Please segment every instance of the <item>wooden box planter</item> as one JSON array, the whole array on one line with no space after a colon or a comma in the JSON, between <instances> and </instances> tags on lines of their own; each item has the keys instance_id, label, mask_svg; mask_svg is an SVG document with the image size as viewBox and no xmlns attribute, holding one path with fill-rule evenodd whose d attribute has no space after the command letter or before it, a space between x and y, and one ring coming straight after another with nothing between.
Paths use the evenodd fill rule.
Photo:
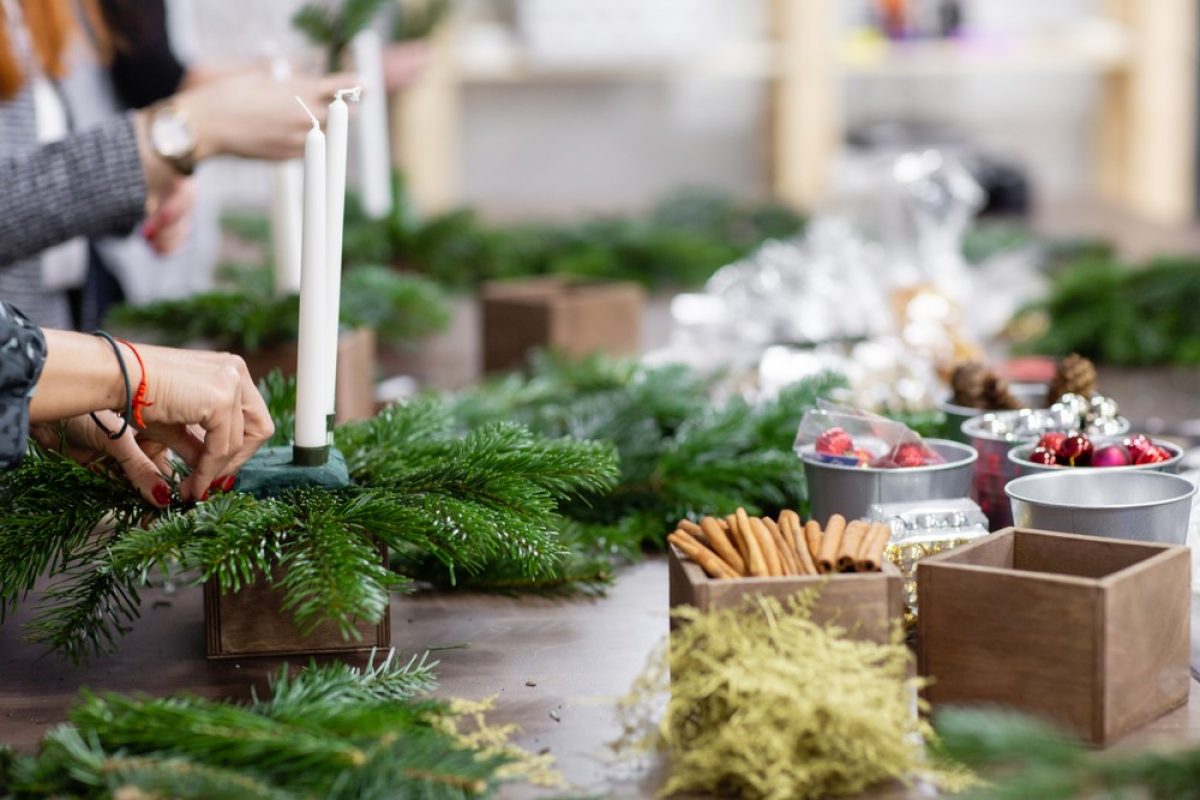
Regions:
<instances>
[{"instance_id":1,"label":"wooden box planter","mask_svg":"<svg viewBox=\"0 0 1200 800\"><path fill-rule=\"evenodd\" d=\"M360 635L359 639L344 639L334 622L322 622L306 637L297 631L291 614L282 610L284 594L278 583L283 570L276 568L273 585L261 580L234 593L221 593L214 578L208 581L203 586L206 639L206 654L209 659L261 656L283 656L361 652L377 648L390 648L390 607L378 623L359 622L356 627Z\"/></svg>"},{"instance_id":2,"label":"wooden box planter","mask_svg":"<svg viewBox=\"0 0 1200 800\"><path fill-rule=\"evenodd\" d=\"M934 681L925 691L930 703L1002 705L1042 716L1095 744L1106 744L1187 701L1189 687L1190 553L1183 547L1009 528L951 551L926 558L917 564L919 670Z\"/></svg>"},{"instance_id":3,"label":"wooden box planter","mask_svg":"<svg viewBox=\"0 0 1200 800\"><path fill-rule=\"evenodd\" d=\"M672 545L669 550L669 606L690 605L704 611L741 606L745 598L757 595L786 599L805 589L815 588L819 591L811 616L818 623L832 622L844 628L855 638L882 643L889 642L897 626L902 623L904 611L902 575L894 565L885 561L880 573L844 573L825 576L795 576L764 578L713 579Z\"/></svg>"},{"instance_id":4,"label":"wooden box planter","mask_svg":"<svg viewBox=\"0 0 1200 800\"><path fill-rule=\"evenodd\" d=\"M372 418L377 412L374 396L377 342L375 331L366 327L342 332L339 339L336 397L338 423ZM286 375L295 374L297 359L297 343L289 342L239 354L243 357L252 376L257 381L277 368Z\"/></svg>"},{"instance_id":5,"label":"wooden box planter","mask_svg":"<svg viewBox=\"0 0 1200 800\"><path fill-rule=\"evenodd\" d=\"M535 348L547 348L577 357L595 353L626 355L637 353L641 346L641 331L645 294L641 286L631 282L602 282L553 277L488 282L481 288L483 369L487 372L517 368L525 364L528 351Z\"/></svg>"}]
</instances>

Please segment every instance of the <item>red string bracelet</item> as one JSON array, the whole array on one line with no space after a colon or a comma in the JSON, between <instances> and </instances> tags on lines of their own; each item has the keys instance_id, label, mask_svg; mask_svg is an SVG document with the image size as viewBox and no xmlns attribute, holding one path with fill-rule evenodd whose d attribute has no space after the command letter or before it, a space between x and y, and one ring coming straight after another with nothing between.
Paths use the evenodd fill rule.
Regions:
<instances>
[{"instance_id":1,"label":"red string bracelet","mask_svg":"<svg viewBox=\"0 0 1200 800\"><path fill-rule=\"evenodd\" d=\"M155 404L146 399L148 388L146 371L143 360L135 346L127 340L119 339L121 343L128 347L133 353L141 371L141 377L131 403L133 422L140 429L145 429L145 425L142 410Z\"/></svg>"}]
</instances>

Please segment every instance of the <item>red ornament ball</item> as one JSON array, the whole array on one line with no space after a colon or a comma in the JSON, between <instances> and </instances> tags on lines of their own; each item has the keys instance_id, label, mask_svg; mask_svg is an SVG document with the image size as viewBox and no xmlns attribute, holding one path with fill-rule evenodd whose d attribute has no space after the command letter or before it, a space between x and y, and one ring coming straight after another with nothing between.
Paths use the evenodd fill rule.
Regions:
<instances>
[{"instance_id":1,"label":"red ornament ball","mask_svg":"<svg viewBox=\"0 0 1200 800\"><path fill-rule=\"evenodd\" d=\"M1058 461L1055 451L1039 445L1032 450L1028 456L1028 460L1036 464L1045 465L1057 465Z\"/></svg>"},{"instance_id":2,"label":"red ornament ball","mask_svg":"<svg viewBox=\"0 0 1200 800\"><path fill-rule=\"evenodd\" d=\"M1136 456L1134 463L1138 465L1160 463L1169 460L1173 455L1164 447L1151 445L1151 447L1143 451Z\"/></svg>"},{"instance_id":3,"label":"red ornament ball","mask_svg":"<svg viewBox=\"0 0 1200 800\"><path fill-rule=\"evenodd\" d=\"M1048 432L1043 434L1037 442L1036 447L1046 449L1056 453L1068 434L1061 432Z\"/></svg>"},{"instance_id":4,"label":"red ornament ball","mask_svg":"<svg viewBox=\"0 0 1200 800\"><path fill-rule=\"evenodd\" d=\"M852 438L845 430L839 427L833 427L824 431L816 440L815 449L818 453L834 455L843 455L849 453L854 447Z\"/></svg>"},{"instance_id":5,"label":"red ornament ball","mask_svg":"<svg viewBox=\"0 0 1200 800\"><path fill-rule=\"evenodd\" d=\"M1131 456L1135 459L1144 452L1154 447L1153 443L1148 437L1143 434L1135 434L1125 438L1123 442L1124 446L1128 449Z\"/></svg>"},{"instance_id":6,"label":"red ornament ball","mask_svg":"<svg viewBox=\"0 0 1200 800\"><path fill-rule=\"evenodd\" d=\"M1094 449L1090 440L1084 435L1077 433L1073 433L1066 436L1057 450L1058 463L1070 466L1086 466L1090 464Z\"/></svg>"},{"instance_id":7,"label":"red ornament ball","mask_svg":"<svg viewBox=\"0 0 1200 800\"><path fill-rule=\"evenodd\" d=\"M1096 449L1092 456L1091 467L1118 467L1130 465L1133 461L1130 452L1123 444L1111 444Z\"/></svg>"}]
</instances>

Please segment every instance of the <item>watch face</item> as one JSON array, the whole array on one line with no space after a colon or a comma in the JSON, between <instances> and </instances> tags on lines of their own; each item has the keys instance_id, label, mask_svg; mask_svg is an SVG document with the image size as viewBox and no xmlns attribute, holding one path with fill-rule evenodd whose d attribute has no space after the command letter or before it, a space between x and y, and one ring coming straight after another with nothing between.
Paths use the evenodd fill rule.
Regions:
<instances>
[{"instance_id":1,"label":"watch face","mask_svg":"<svg viewBox=\"0 0 1200 800\"><path fill-rule=\"evenodd\" d=\"M175 113L167 109L154 116L150 134L154 149L163 156L169 158L180 158L186 156L194 147L194 135L187 121Z\"/></svg>"}]
</instances>

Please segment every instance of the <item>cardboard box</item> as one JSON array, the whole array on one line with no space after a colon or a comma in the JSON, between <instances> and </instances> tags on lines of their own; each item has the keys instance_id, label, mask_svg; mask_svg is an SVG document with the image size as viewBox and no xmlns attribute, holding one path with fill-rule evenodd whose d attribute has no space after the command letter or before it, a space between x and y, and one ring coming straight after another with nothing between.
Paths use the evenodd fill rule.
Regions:
<instances>
[{"instance_id":1,"label":"cardboard box","mask_svg":"<svg viewBox=\"0 0 1200 800\"><path fill-rule=\"evenodd\" d=\"M904 611L902 574L889 562L883 563L882 572L761 578L715 579L709 577L700 567L671 545L669 552L669 606L690 605L704 611L740 606L745 598L757 595L787 599L803 589L819 589L811 617L820 623L831 622L844 628L855 638L882 643L890 642L894 629L902 623Z\"/></svg>"},{"instance_id":2,"label":"cardboard box","mask_svg":"<svg viewBox=\"0 0 1200 800\"><path fill-rule=\"evenodd\" d=\"M343 332L339 338L337 384L336 389L337 419L339 423L372 418L377 412L374 396L377 341L375 331L366 327ZM276 368L286 375L295 375L297 361L297 346L295 342L274 346L247 353L241 353L254 380L258 381Z\"/></svg>"},{"instance_id":3,"label":"cardboard box","mask_svg":"<svg viewBox=\"0 0 1200 800\"><path fill-rule=\"evenodd\" d=\"M951 551L926 558L917 564L919 670L935 680L925 691L930 703L1000 705L1042 716L1093 743L1106 744L1186 702L1189 689L1190 595L1190 553L1186 547L1009 528Z\"/></svg>"},{"instance_id":4,"label":"cardboard box","mask_svg":"<svg viewBox=\"0 0 1200 800\"><path fill-rule=\"evenodd\" d=\"M529 351L536 348L548 348L576 357L592 354L627 355L638 353L641 347L641 331L645 294L641 286L631 282L602 282L553 277L486 283L481 290L483 368L486 372L518 368L524 365Z\"/></svg>"},{"instance_id":5,"label":"cardboard box","mask_svg":"<svg viewBox=\"0 0 1200 800\"><path fill-rule=\"evenodd\" d=\"M284 593L280 584L283 571L277 567L272 585L262 579L235 592L221 593L215 579L207 580L203 586L206 641L206 654L209 659L260 656L284 656L358 652L390 648L390 606L378 623L356 622L359 639L344 639L334 622L322 622L306 637L297 631L291 614L283 611ZM381 548L382 555L386 562L386 550Z\"/></svg>"}]
</instances>

